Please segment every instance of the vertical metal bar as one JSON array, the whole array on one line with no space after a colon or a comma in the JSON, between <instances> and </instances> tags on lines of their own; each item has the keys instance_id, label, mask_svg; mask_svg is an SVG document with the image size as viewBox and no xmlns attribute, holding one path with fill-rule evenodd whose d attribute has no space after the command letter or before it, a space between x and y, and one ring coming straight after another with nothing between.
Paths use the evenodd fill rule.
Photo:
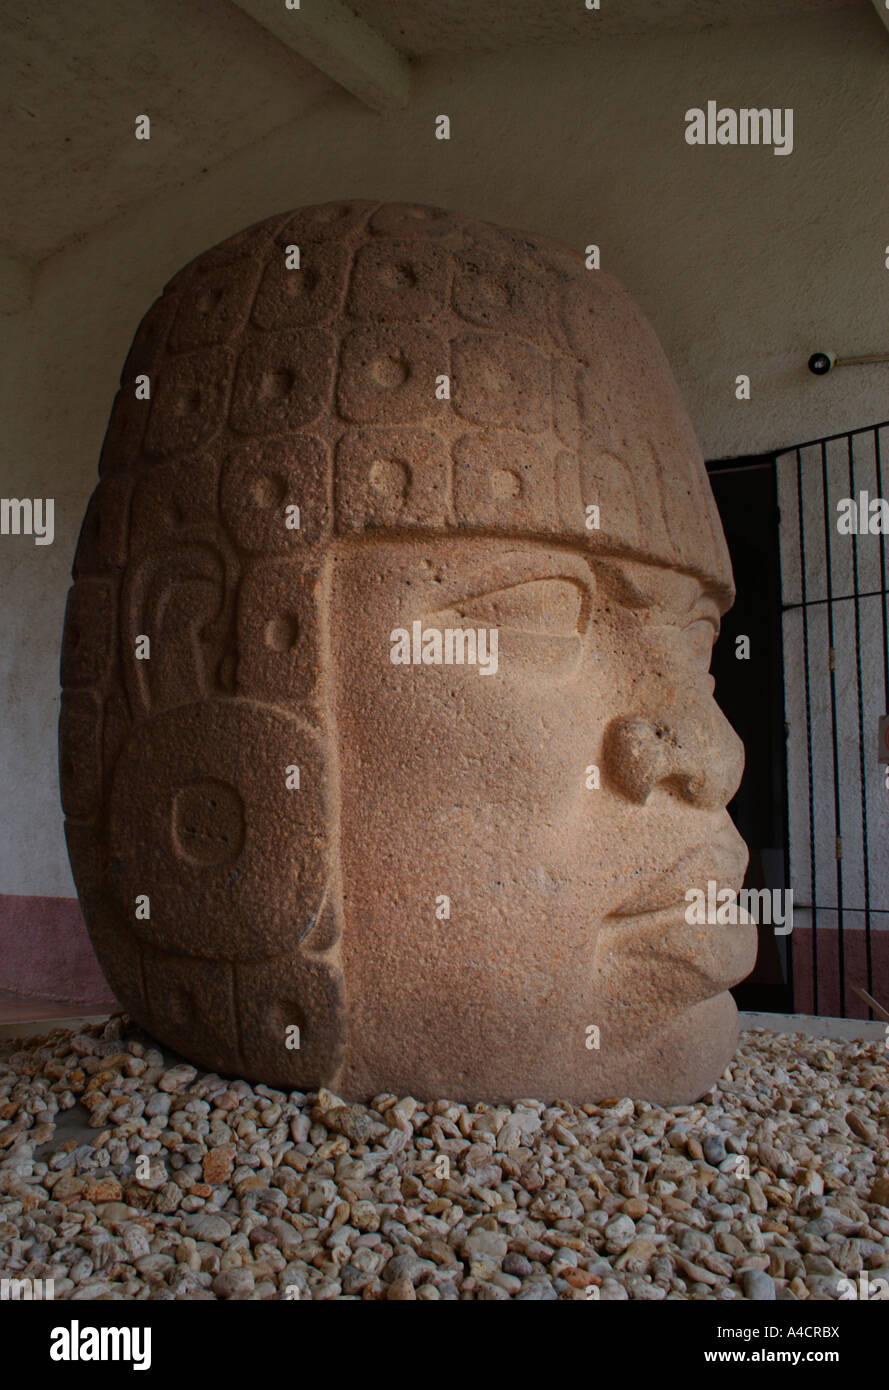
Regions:
<instances>
[{"instance_id":1,"label":"vertical metal bar","mask_svg":"<svg viewBox=\"0 0 889 1390\"><path fill-rule=\"evenodd\" d=\"M776 668L781 674L779 696L780 700L781 754L781 781L784 790L782 816L783 844L783 887L786 893L790 886L790 832L789 787L786 716L787 712L783 619L780 615L776 628L777 652ZM771 499L777 521L775 540L778 596L779 604L783 602L784 592L784 581L781 560L779 485L777 457L773 455L770 461ZM793 1012L795 983L793 938L791 934L781 938L786 972L786 996L789 1002L789 1010Z\"/></svg>"},{"instance_id":2,"label":"vertical metal bar","mask_svg":"<svg viewBox=\"0 0 889 1390\"><path fill-rule=\"evenodd\" d=\"M889 607L887 603L886 564L886 549L885 536L881 528L879 535L879 549L880 567L879 586L881 594L882 636L882 662L884 686L884 698L883 713L889 713ZM875 427L873 433L877 496L883 498L883 485L880 432L879 427ZM871 938L867 940L867 953L868 979L872 980ZM873 1010L869 1007L868 1012L869 1018L873 1019ZM872 984L868 985L868 992L873 993Z\"/></svg>"},{"instance_id":3,"label":"vertical metal bar","mask_svg":"<svg viewBox=\"0 0 889 1390\"><path fill-rule=\"evenodd\" d=\"M887 607L885 536L882 529L879 534L880 568L880 585L882 605L883 667L884 677L884 713L889 713L889 613ZM879 429L874 428L874 442L877 491L879 497L883 498L881 450L880 446Z\"/></svg>"},{"instance_id":4,"label":"vertical metal bar","mask_svg":"<svg viewBox=\"0 0 889 1390\"><path fill-rule=\"evenodd\" d=\"M843 919L842 834L837 717L834 626L831 543L831 531L832 519L830 513L826 441L821 442L821 461L824 531L826 566L828 642L830 651L829 672L830 695L836 853L836 894L838 941L840 1005L842 1017L846 1018L845 987L845 961Z\"/></svg>"},{"instance_id":5,"label":"vertical metal bar","mask_svg":"<svg viewBox=\"0 0 889 1390\"><path fill-rule=\"evenodd\" d=\"M807 758L811 899L811 949L813 990L812 1013L818 1014L818 976L816 858L811 697L806 567L801 450L796 448L797 493L800 551L801 604L803 639ZM794 999L794 1008L798 1008L798 1002Z\"/></svg>"},{"instance_id":6,"label":"vertical metal bar","mask_svg":"<svg viewBox=\"0 0 889 1390\"><path fill-rule=\"evenodd\" d=\"M861 646L861 628L858 557L858 529L852 535L852 558L854 609L859 758L864 886L865 942L868 992L872 993L873 988L869 866L869 851L865 738ZM848 453L849 495L853 498L857 497L854 471L852 435L849 435L847 447Z\"/></svg>"}]
</instances>

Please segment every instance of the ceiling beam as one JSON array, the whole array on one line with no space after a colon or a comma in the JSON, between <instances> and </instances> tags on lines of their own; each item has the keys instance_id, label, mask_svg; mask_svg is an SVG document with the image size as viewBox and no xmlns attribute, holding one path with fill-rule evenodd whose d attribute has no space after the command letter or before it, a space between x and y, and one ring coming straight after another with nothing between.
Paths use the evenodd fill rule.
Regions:
<instances>
[{"instance_id":1,"label":"ceiling beam","mask_svg":"<svg viewBox=\"0 0 889 1390\"><path fill-rule=\"evenodd\" d=\"M297 0L299 8L287 9L283 0L234 0L240 8L301 57L374 110L383 111L406 106L410 93L410 66L408 60L340 0Z\"/></svg>"}]
</instances>

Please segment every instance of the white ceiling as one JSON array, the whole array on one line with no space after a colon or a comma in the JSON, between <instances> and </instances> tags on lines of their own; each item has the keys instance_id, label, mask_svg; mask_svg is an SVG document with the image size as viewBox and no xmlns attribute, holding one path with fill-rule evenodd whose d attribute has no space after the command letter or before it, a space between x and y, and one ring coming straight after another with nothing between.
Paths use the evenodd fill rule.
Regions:
<instances>
[{"instance_id":1,"label":"white ceiling","mask_svg":"<svg viewBox=\"0 0 889 1390\"><path fill-rule=\"evenodd\" d=\"M338 0L302 0L304 16L326 30L316 47L303 46L310 64L245 11L264 16L267 3L271 25L281 31L284 0L75 0L19 0L0 5L0 175L4 215L0 224L0 254L32 266L64 245L164 190L200 177L203 171L346 88L361 95L363 88L342 77L339 48L365 53L374 47L365 30L342 37L357 14L397 51L388 56L407 73L403 57L466 53L541 43L593 41L604 35L637 34L659 27L702 27L730 21L747 23L819 11L868 6L868 0L745 0L741 7L722 0L601 0L601 11L587 11L582 0L350 0L351 16ZM151 141L135 140L134 120L143 113L152 117Z\"/></svg>"},{"instance_id":2,"label":"white ceiling","mask_svg":"<svg viewBox=\"0 0 889 1390\"><path fill-rule=\"evenodd\" d=\"M27 0L22 5L3 3L0 18L0 176L3 191L0 241L3 251L33 262L162 189L199 177L202 170L295 118L337 88L227 0ZM136 141L134 119L145 112L151 116L151 140ZM229 66L220 68L220 52L227 56Z\"/></svg>"}]
</instances>

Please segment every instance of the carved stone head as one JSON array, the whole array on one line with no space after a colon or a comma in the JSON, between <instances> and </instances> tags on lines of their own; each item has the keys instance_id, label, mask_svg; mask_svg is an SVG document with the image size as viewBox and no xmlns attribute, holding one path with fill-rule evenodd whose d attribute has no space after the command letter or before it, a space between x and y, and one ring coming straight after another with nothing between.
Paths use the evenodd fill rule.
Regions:
<instances>
[{"instance_id":1,"label":"carved stone head","mask_svg":"<svg viewBox=\"0 0 889 1390\"><path fill-rule=\"evenodd\" d=\"M706 1090L734 1050L737 1014L727 990L753 966L755 926L688 925L686 891L741 884L747 852L724 810L743 772L743 748L712 699L710 645L734 593L726 545L687 414L657 339L621 286L565 247L427 207L353 202L302 209L264 221L197 258L174 278L143 320L124 368L74 566L62 655L61 783L71 864L95 951L122 1005L160 1040L204 1067L288 1088L325 1084L350 1099L387 1091L465 1100L630 1095L678 1103Z\"/></svg>"}]
</instances>

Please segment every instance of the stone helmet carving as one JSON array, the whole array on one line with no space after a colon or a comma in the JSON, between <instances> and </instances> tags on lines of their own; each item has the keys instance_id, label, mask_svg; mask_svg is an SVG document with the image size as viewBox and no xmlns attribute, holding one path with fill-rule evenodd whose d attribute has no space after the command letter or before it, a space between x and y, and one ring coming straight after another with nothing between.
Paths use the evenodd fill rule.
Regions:
<instances>
[{"instance_id":1,"label":"stone helmet carving","mask_svg":"<svg viewBox=\"0 0 889 1390\"><path fill-rule=\"evenodd\" d=\"M361 951L361 905L344 908L337 679L330 650L330 557L340 542L357 536L507 538L582 546L604 556L633 557L702 578L727 606L733 587L725 542L685 410L655 336L620 285L565 247L429 207L356 201L305 208L267 219L200 255L173 278L139 327L124 368L74 563L62 651L61 782L70 860L90 935L108 980L126 1010L163 1042L204 1067L288 1088L340 1084L348 1060L352 988L343 947L346 933Z\"/></svg>"}]
</instances>

